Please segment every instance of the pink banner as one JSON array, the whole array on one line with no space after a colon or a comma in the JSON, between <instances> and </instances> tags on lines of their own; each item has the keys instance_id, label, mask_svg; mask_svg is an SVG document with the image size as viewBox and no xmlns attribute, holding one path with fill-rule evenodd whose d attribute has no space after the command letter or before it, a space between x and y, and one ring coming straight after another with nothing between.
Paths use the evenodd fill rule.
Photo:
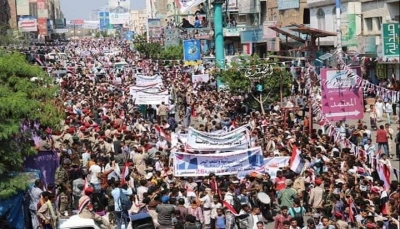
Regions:
<instances>
[{"instance_id":1,"label":"pink banner","mask_svg":"<svg viewBox=\"0 0 400 229\"><path fill-rule=\"evenodd\" d=\"M335 69L321 69L322 110L327 119L331 121L348 120L357 120L362 119L364 114L363 91L359 86L359 78L355 76L349 77L345 71L339 71ZM360 68L352 68L354 73L360 76L361 72Z\"/></svg>"}]
</instances>

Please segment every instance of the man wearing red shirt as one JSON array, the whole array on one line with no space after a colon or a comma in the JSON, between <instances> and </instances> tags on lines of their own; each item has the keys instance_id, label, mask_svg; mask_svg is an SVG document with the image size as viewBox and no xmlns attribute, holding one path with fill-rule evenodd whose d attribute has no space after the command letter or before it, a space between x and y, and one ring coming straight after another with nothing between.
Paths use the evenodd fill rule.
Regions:
<instances>
[{"instance_id":1,"label":"man wearing red shirt","mask_svg":"<svg viewBox=\"0 0 400 229\"><path fill-rule=\"evenodd\" d=\"M288 221L292 218L291 217L288 213L288 208L286 206L282 206L281 209L281 214L276 215L275 220L274 229L284 229L284 225L283 223L284 221Z\"/></svg>"},{"instance_id":2,"label":"man wearing red shirt","mask_svg":"<svg viewBox=\"0 0 400 229\"><path fill-rule=\"evenodd\" d=\"M286 188L286 184L285 183L286 179L283 175L283 173L280 169L278 172L277 170L277 175L274 181L275 189L278 193L279 192L284 189Z\"/></svg>"},{"instance_id":3,"label":"man wearing red shirt","mask_svg":"<svg viewBox=\"0 0 400 229\"><path fill-rule=\"evenodd\" d=\"M378 152L381 152L382 147L383 149L385 154L389 157L388 140L388 134L386 130L385 130L383 125L380 125L379 130L377 130L376 135L376 141L378 144Z\"/></svg>"}]
</instances>

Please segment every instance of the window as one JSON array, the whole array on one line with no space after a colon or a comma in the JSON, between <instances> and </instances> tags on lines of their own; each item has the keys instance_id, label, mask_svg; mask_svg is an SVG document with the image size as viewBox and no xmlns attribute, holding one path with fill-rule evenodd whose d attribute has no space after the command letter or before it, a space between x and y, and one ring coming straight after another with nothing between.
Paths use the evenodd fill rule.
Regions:
<instances>
[{"instance_id":1,"label":"window","mask_svg":"<svg viewBox=\"0 0 400 229\"><path fill-rule=\"evenodd\" d=\"M325 13L322 9L318 9L317 14L318 29L323 30L325 30Z\"/></svg>"},{"instance_id":2,"label":"window","mask_svg":"<svg viewBox=\"0 0 400 229\"><path fill-rule=\"evenodd\" d=\"M373 18L373 20L375 25L374 27L378 30L376 31L381 31L382 17L377 17Z\"/></svg>"},{"instance_id":3,"label":"window","mask_svg":"<svg viewBox=\"0 0 400 229\"><path fill-rule=\"evenodd\" d=\"M365 24L367 31L372 31L373 29L373 25L372 20L373 22L372 18L364 18Z\"/></svg>"},{"instance_id":4,"label":"window","mask_svg":"<svg viewBox=\"0 0 400 229\"><path fill-rule=\"evenodd\" d=\"M304 8L303 13L303 24L310 24L310 10L306 8Z\"/></svg>"}]
</instances>

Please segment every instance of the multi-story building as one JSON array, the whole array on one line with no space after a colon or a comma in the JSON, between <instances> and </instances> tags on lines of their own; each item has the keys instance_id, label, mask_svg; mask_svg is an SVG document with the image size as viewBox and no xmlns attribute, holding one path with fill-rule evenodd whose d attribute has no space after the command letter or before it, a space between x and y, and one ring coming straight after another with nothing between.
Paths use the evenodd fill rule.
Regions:
<instances>
[{"instance_id":1,"label":"multi-story building","mask_svg":"<svg viewBox=\"0 0 400 229\"><path fill-rule=\"evenodd\" d=\"M130 22L129 27L130 31L134 31L137 34L144 34L145 30L146 32L147 16L147 11L146 9L143 9L139 10L131 10L130 13Z\"/></svg>"},{"instance_id":2,"label":"multi-story building","mask_svg":"<svg viewBox=\"0 0 400 229\"><path fill-rule=\"evenodd\" d=\"M399 18L399 11L400 5L399 1L387 0L382 1L370 0L363 0L359 1L351 0L342 0L340 7L341 14L340 19L341 42L344 50L349 56L358 57L364 75L371 75L386 79L391 77L393 74L399 79L400 70L399 68L400 64L399 57L400 53L399 40L400 35ZM336 7L334 1L326 0L306 0L310 9L310 26L324 30L333 32L337 32ZM394 38L393 49L394 55L388 55L386 51L388 48L381 35L387 32L385 29L389 23L394 28L391 34ZM326 52L335 48L337 44L337 37L321 38L320 46Z\"/></svg>"}]
</instances>

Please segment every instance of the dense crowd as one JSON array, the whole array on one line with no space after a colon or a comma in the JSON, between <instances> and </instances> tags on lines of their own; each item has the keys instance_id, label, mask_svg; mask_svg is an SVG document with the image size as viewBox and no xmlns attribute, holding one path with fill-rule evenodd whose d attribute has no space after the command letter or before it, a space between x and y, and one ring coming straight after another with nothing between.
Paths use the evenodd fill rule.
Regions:
<instances>
[{"instance_id":1,"label":"dense crowd","mask_svg":"<svg viewBox=\"0 0 400 229\"><path fill-rule=\"evenodd\" d=\"M211 72L208 66L188 70L178 63L166 64L155 60L142 58L140 54L132 51L127 43L111 39L83 39L69 43L63 48L68 60L46 62L46 69L61 87L57 106L67 114L61 131L43 131L41 140L37 143L38 150L56 150L60 159L60 165L55 174L55 184L43 185L39 179L30 191L30 210L33 228L55 228L56 222L77 213L80 217L93 219L104 228L126 228L132 216L142 213L149 213L156 228L169 228L261 229L272 223L275 229L319 228L383 228L390 229L399 227L398 215L400 210L399 193L400 184L395 179L386 185L377 172L377 167L384 164L388 170L393 169L389 160L394 151L393 139L397 150L400 138L391 121L391 114L387 109L385 118L382 112L391 106L379 105L371 106L371 126L359 122L358 126L349 126L343 122L336 123L336 132L345 137L353 144L365 150L365 154L354 154L350 147L335 141L332 131L324 128L308 130L313 121L305 115L308 93L315 93L305 90L304 77L302 73L293 79L297 87L285 105L273 103L266 114L250 109L242 97L234 97L227 91L216 91L216 80L211 76L209 82L191 82L191 72ZM188 151L182 140L170 141L174 133L186 134L190 126L203 132L229 131L246 124L251 137L250 147L261 146L265 158L280 156L291 156L294 149L300 150L303 166L300 173L292 170L293 161L279 169L274 177L262 171L251 171L247 176L209 174L199 177L182 177L174 175L171 153ZM156 105L136 104L130 95L130 86L135 85L136 73L152 76L161 73L163 82L160 89L169 91L170 98L168 103L162 102ZM300 107L284 115L280 107ZM125 68L114 68L115 63L127 62ZM105 50L119 50L112 55L104 55ZM377 127L376 139L372 139L372 130ZM55 74L62 69L67 69L64 74Z\"/></svg>"}]
</instances>

